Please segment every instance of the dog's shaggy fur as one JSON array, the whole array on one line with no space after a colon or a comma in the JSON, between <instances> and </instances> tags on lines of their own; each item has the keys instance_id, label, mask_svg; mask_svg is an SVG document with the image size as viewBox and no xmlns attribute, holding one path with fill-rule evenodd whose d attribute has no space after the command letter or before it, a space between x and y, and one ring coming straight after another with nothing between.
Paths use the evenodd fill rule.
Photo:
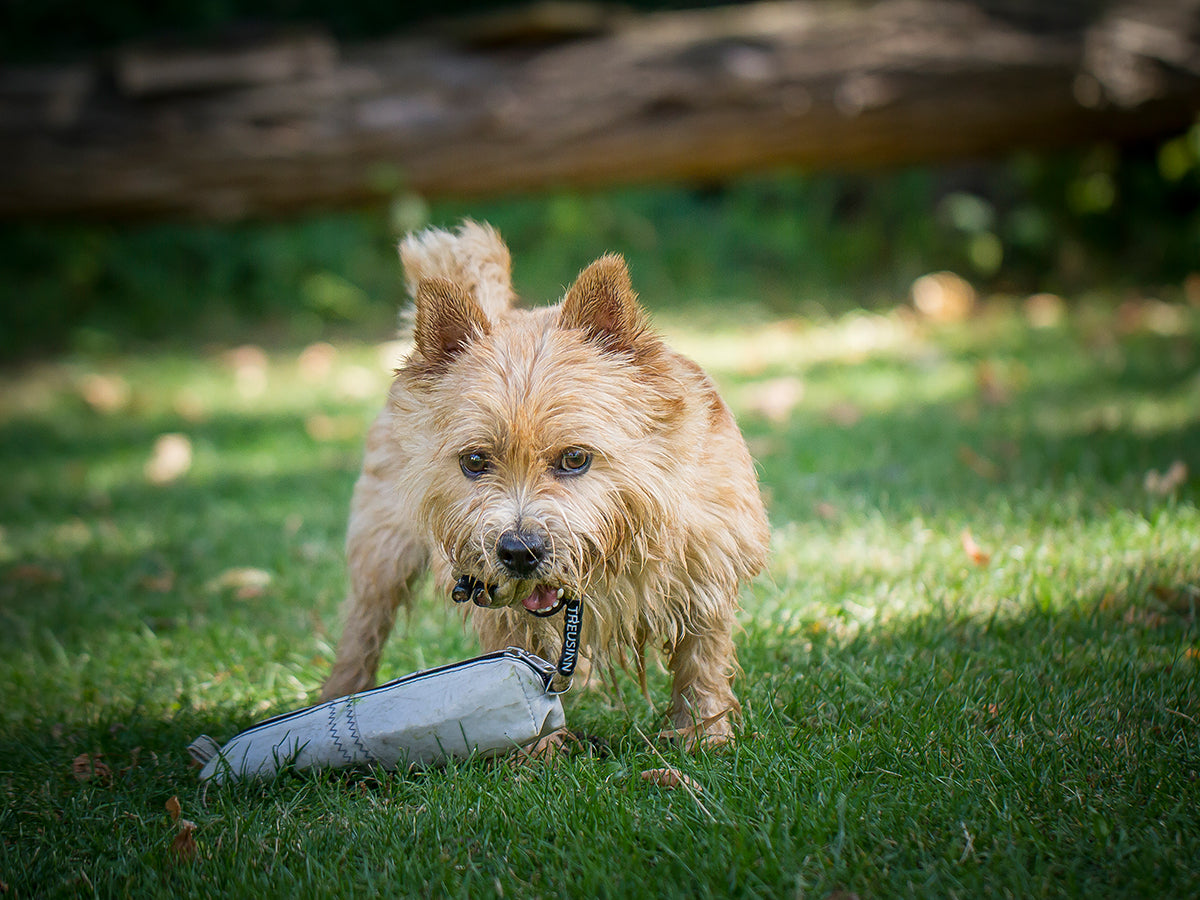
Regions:
<instances>
[{"instance_id":1,"label":"dog's shaggy fur","mask_svg":"<svg viewBox=\"0 0 1200 900\"><path fill-rule=\"evenodd\" d=\"M479 587L470 616L486 651L517 645L554 660L561 647L560 618L532 615L554 611L563 596L583 600L582 648L590 660L635 660L640 668L647 646L661 645L673 674L671 722L692 742L727 740L738 704L730 685L736 666L732 635L739 585L763 567L769 533L751 459L728 409L701 368L671 350L649 330L620 256L604 256L583 271L558 306L514 309L508 250L492 228L467 221L455 232L432 229L404 240L400 252L415 305L414 351L398 371L385 407L369 431L363 471L355 489L347 541L351 588L337 659L322 694L326 700L373 685L382 646L417 576L428 568L445 589L466 575Z\"/></svg>"}]
</instances>

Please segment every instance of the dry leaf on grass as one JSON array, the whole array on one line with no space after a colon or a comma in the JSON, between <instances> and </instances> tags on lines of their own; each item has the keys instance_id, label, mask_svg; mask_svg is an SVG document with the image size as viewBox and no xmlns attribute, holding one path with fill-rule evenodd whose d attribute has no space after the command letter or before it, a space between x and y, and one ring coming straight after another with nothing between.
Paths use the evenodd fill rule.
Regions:
<instances>
[{"instance_id":1,"label":"dry leaf on grass","mask_svg":"<svg viewBox=\"0 0 1200 900\"><path fill-rule=\"evenodd\" d=\"M6 572L5 580L13 582L20 582L34 586L45 586L62 582L63 578L61 572L33 563L25 563L13 567Z\"/></svg>"},{"instance_id":2,"label":"dry leaf on grass","mask_svg":"<svg viewBox=\"0 0 1200 900\"><path fill-rule=\"evenodd\" d=\"M1066 304L1062 298L1052 293L1038 293L1028 297L1023 304L1023 311L1027 322L1034 328L1050 328L1061 324L1066 315Z\"/></svg>"},{"instance_id":3,"label":"dry leaf on grass","mask_svg":"<svg viewBox=\"0 0 1200 900\"><path fill-rule=\"evenodd\" d=\"M945 271L923 275L912 284L911 293L913 304L917 311L927 318L937 322L957 322L966 319L974 309L977 298L975 290L966 280L954 273Z\"/></svg>"},{"instance_id":4,"label":"dry leaf on grass","mask_svg":"<svg viewBox=\"0 0 1200 900\"><path fill-rule=\"evenodd\" d=\"M838 507L833 504L826 501L820 501L814 507L814 513L821 519L827 521L832 521L838 518L839 514Z\"/></svg>"},{"instance_id":5,"label":"dry leaf on grass","mask_svg":"<svg viewBox=\"0 0 1200 900\"><path fill-rule=\"evenodd\" d=\"M186 819L178 819L180 829L172 841L169 850L170 854L179 862L189 862L196 857L198 849L194 836L196 824Z\"/></svg>"},{"instance_id":6,"label":"dry leaf on grass","mask_svg":"<svg viewBox=\"0 0 1200 900\"><path fill-rule=\"evenodd\" d=\"M144 468L145 477L151 484L162 485L170 483L187 473L192 463L192 443L184 434L168 433L159 436L155 442L150 457Z\"/></svg>"},{"instance_id":7,"label":"dry leaf on grass","mask_svg":"<svg viewBox=\"0 0 1200 900\"><path fill-rule=\"evenodd\" d=\"M989 564L991 558L991 554L980 547L973 537L969 529L964 529L961 536L962 544L964 551L973 564L980 566L985 566Z\"/></svg>"},{"instance_id":8,"label":"dry leaf on grass","mask_svg":"<svg viewBox=\"0 0 1200 900\"><path fill-rule=\"evenodd\" d=\"M91 373L83 378L79 385L79 391L85 402L95 411L104 414L119 412L129 405L132 392L129 384L122 376Z\"/></svg>"},{"instance_id":9,"label":"dry leaf on grass","mask_svg":"<svg viewBox=\"0 0 1200 900\"><path fill-rule=\"evenodd\" d=\"M337 356L337 350L332 344L325 342L318 342L308 346L298 355L297 364L299 373L304 380L310 382L317 382L323 380L330 374Z\"/></svg>"},{"instance_id":10,"label":"dry leaf on grass","mask_svg":"<svg viewBox=\"0 0 1200 900\"><path fill-rule=\"evenodd\" d=\"M177 796L173 796L166 802L165 807L171 817L172 821L177 821L180 819L182 810Z\"/></svg>"},{"instance_id":11,"label":"dry leaf on grass","mask_svg":"<svg viewBox=\"0 0 1200 900\"><path fill-rule=\"evenodd\" d=\"M1175 492L1187 482L1189 475L1188 466L1181 460L1175 460L1164 473L1160 473L1156 470L1151 470L1146 473L1144 480L1144 487L1147 492L1157 496L1167 496Z\"/></svg>"},{"instance_id":12,"label":"dry leaf on grass","mask_svg":"<svg viewBox=\"0 0 1200 900\"><path fill-rule=\"evenodd\" d=\"M694 793L702 793L702 788L695 780L673 768L657 768L643 771L640 775L642 780L669 789L680 787L690 788Z\"/></svg>"},{"instance_id":13,"label":"dry leaf on grass","mask_svg":"<svg viewBox=\"0 0 1200 900\"><path fill-rule=\"evenodd\" d=\"M96 779L104 783L111 781L112 775L111 768L102 760L101 754L91 755L84 752L74 759L72 765L72 773L77 781L87 781Z\"/></svg>"},{"instance_id":14,"label":"dry leaf on grass","mask_svg":"<svg viewBox=\"0 0 1200 900\"><path fill-rule=\"evenodd\" d=\"M863 417L862 409L850 402L839 402L826 409L826 415L835 425L845 428L849 428L859 423Z\"/></svg>"},{"instance_id":15,"label":"dry leaf on grass","mask_svg":"<svg viewBox=\"0 0 1200 900\"><path fill-rule=\"evenodd\" d=\"M244 600L251 599L261 596L271 584L272 576L267 570L251 567L234 567L226 570L210 582L208 586L210 590L233 590L235 598Z\"/></svg>"},{"instance_id":16,"label":"dry leaf on grass","mask_svg":"<svg viewBox=\"0 0 1200 900\"><path fill-rule=\"evenodd\" d=\"M227 352L224 356L225 363L233 370L236 390L243 400L251 400L259 397L266 391L269 371L269 358L261 348L253 345L243 345Z\"/></svg>"},{"instance_id":17,"label":"dry leaf on grass","mask_svg":"<svg viewBox=\"0 0 1200 900\"><path fill-rule=\"evenodd\" d=\"M786 423L794 409L804 397L804 384L800 379L793 376L786 376L760 382L748 390L744 397L744 405L749 409L762 415L769 421L775 424Z\"/></svg>"},{"instance_id":18,"label":"dry leaf on grass","mask_svg":"<svg viewBox=\"0 0 1200 900\"><path fill-rule=\"evenodd\" d=\"M167 593L174 589L176 578L176 574L172 571L168 570L155 575L146 575L139 579L138 584L142 589L156 593Z\"/></svg>"},{"instance_id":19,"label":"dry leaf on grass","mask_svg":"<svg viewBox=\"0 0 1200 900\"><path fill-rule=\"evenodd\" d=\"M172 407L179 416L188 422L193 423L201 422L208 418L210 411L210 405L203 395L191 388L183 388L174 397Z\"/></svg>"}]
</instances>

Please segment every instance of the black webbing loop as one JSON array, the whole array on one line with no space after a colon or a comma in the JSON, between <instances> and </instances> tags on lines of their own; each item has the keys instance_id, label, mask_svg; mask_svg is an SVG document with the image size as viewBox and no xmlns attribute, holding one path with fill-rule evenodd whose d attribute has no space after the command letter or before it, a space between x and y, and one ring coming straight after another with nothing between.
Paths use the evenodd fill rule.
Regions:
<instances>
[{"instance_id":1,"label":"black webbing loop","mask_svg":"<svg viewBox=\"0 0 1200 900\"><path fill-rule=\"evenodd\" d=\"M560 657L556 669L557 674L564 679L569 679L575 670L578 661L580 646L580 637L582 614L582 607L580 599L570 599L565 603L564 612L563 643Z\"/></svg>"}]
</instances>

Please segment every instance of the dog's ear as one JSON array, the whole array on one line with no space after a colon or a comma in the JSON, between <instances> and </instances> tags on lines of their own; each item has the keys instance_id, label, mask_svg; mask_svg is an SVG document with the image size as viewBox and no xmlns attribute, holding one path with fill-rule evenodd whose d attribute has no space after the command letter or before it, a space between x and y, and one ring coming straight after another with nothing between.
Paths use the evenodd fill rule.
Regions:
<instances>
[{"instance_id":1,"label":"dog's ear","mask_svg":"<svg viewBox=\"0 0 1200 900\"><path fill-rule=\"evenodd\" d=\"M414 343L424 369L435 371L445 366L472 341L490 332L490 324L474 297L460 285L443 278L428 278L420 281L417 287L415 302Z\"/></svg>"},{"instance_id":2,"label":"dog's ear","mask_svg":"<svg viewBox=\"0 0 1200 900\"><path fill-rule=\"evenodd\" d=\"M559 314L559 326L565 329L579 329L585 332L587 339L598 342L611 349L636 353L649 337L645 316L638 303L624 259L618 254L609 254L598 259L582 271L565 296Z\"/></svg>"}]
</instances>

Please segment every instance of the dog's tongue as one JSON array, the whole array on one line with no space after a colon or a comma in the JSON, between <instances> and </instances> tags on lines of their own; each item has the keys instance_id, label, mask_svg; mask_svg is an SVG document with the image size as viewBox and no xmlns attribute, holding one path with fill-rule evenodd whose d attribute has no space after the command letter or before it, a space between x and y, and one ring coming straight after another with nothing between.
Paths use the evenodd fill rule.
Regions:
<instances>
[{"instance_id":1,"label":"dog's tongue","mask_svg":"<svg viewBox=\"0 0 1200 900\"><path fill-rule=\"evenodd\" d=\"M536 612L553 608L558 601L557 592L555 588L545 585L539 585L529 596L524 599L523 604L527 610Z\"/></svg>"}]
</instances>

